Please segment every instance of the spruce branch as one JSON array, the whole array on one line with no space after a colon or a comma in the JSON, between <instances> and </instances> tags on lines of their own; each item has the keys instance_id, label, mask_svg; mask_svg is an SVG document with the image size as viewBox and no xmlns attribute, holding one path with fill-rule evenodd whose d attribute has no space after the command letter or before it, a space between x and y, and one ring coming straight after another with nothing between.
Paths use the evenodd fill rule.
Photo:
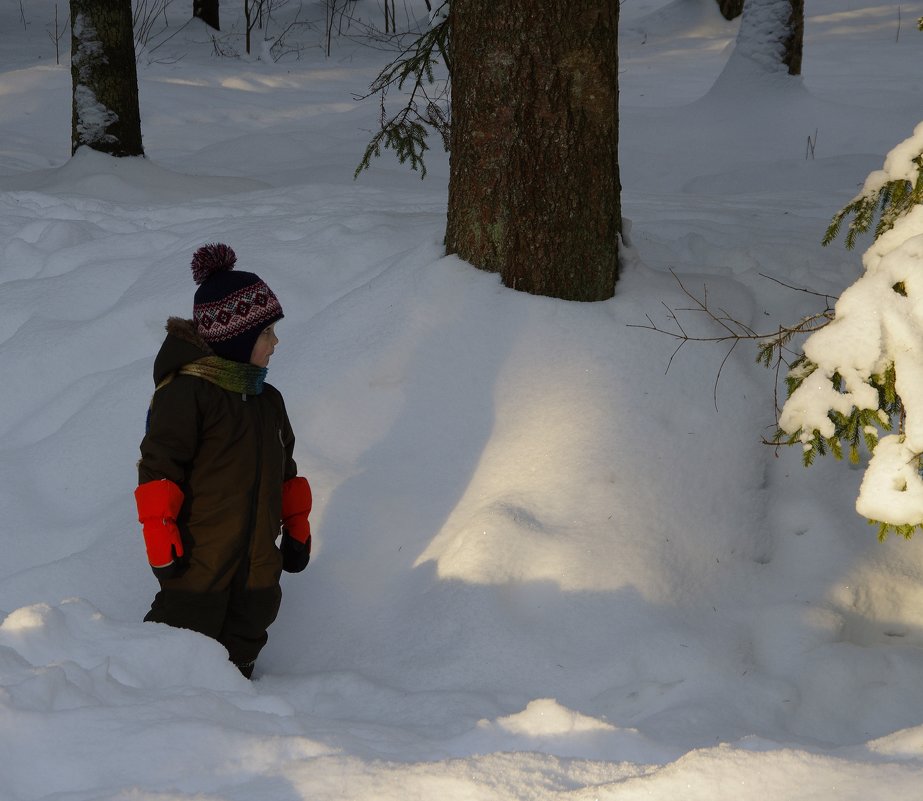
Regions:
<instances>
[{"instance_id":1,"label":"spruce branch","mask_svg":"<svg viewBox=\"0 0 923 801\"><path fill-rule=\"evenodd\" d=\"M680 347L691 341L736 342L747 339L757 342L757 362L776 369L776 433L765 444L801 446L803 463L809 467L820 454L859 463L863 449L870 455L866 473L856 504L884 540L891 532L909 539L923 524L923 453L918 452L920 418L916 371L912 355L921 341L915 327L902 318L909 314L915 322L919 306L919 291L910 279L923 260L915 248L898 252L899 245L918 235L919 219L906 219L923 201L923 123L910 138L889 153L882 170L870 176L862 193L835 215L825 233L822 244L830 244L846 228L845 246L852 249L858 236L873 229L875 240L892 231L891 241L879 249L896 256L879 269L856 280L851 304L844 304L835 327L796 347L794 337L815 334L835 320L834 297L813 293L824 300L824 310L791 326L779 326L775 332L762 334L709 305L707 291L699 299L679 284L693 305L682 309L666 306L673 327L662 327L649 319L645 328L677 338ZM710 335L689 336L680 315L692 312L702 313L719 329ZM856 336L868 338L867 324L878 327L877 347L856 354ZM789 398L781 409L777 399L781 364L789 367L783 381ZM897 369L912 375L901 387L907 396L902 400L897 387ZM893 296L880 291L879 276L889 276ZM857 299L865 306L856 314Z\"/></svg>"},{"instance_id":2,"label":"spruce branch","mask_svg":"<svg viewBox=\"0 0 923 801\"><path fill-rule=\"evenodd\" d=\"M897 221L915 206L923 202L923 153L912 159L917 168L917 178L912 182L905 178L894 179L886 182L876 190L867 192L854 199L836 214L828 227L822 240L824 246L828 245L840 235L843 221L852 216L848 225L845 240L845 247L851 250L855 245L857 237L871 229L878 214L878 220L874 234L875 239L893 228Z\"/></svg>"},{"instance_id":3,"label":"spruce branch","mask_svg":"<svg viewBox=\"0 0 923 801\"><path fill-rule=\"evenodd\" d=\"M368 93L354 99L361 101L377 94L380 99L380 128L372 137L354 173L354 178L370 166L371 158L380 156L382 148L394 150L401 164L409 161L412 170L420 169L422 179L426 174L424 155L429 148L426 139L430 130L435 130L440 134L444 148L448 150L450 115L448 101L450 80L437 81L434 68L441 62L451 77L451 64L449 56L449 26L447 16L403 49L397 57L383 69L372 83ZM397 112L389 116L384 102L391 90L403 91L408 82L411 86L409 98Z\"/></svg>"},{"instance_id":4,"label":"spruce branch","mask_svg":"<svg viewBox=\"0 0 923 801\"><path fill-rule=\"evenodd\" d=\"M805 441L803 428L793 432L787 432L778 427L775 436L770 440L763 439L764 444L776 446L802 444L804 465L810 466L817 455L823 456L829 451L839 461L848 452L850 463L859 464L862 446L871 455L879 441L879 431L892 431L897 420L899 430L903 431L904 408L896 389L896 372L892 362L881 375L871 376L868 383L878 391L878 405L874 408L858 408L853 406L848 414L832 410L827 414L834 427L834 433L827 438L815 428L810 440ZM792 367L786 379L789 398L807 377L813 374L817 367L802 356ZM841 393L845 392L841 375L835 373L829 379L834 389Z\"/></svg>"}]
</instances>

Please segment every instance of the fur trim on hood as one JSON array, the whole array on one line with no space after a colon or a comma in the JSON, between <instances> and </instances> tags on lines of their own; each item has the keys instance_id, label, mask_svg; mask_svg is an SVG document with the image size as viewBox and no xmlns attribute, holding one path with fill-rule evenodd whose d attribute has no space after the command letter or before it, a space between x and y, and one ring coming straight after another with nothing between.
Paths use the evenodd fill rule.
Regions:
<instances>
[{"instance_id":1,"label":"fur trim on hood","mask_svg":"<svg viewBox=\"0 0 923 801\"><path fill-rule=\"evenodd\" d=\"M209 344L205 341L199 333L194 320L174 316L169 318L165 327L168 334L196 346L211 356L213 351Z\"/></svg>"},{"instance_id":2,"label":"fur trim on hood","mask_svg":"<svg viewBox=\"0 0 923 801\"><path fill-rule=\"evenodd\" d=\"M178 317L170 317L166 325L167 336L156 357L154 363L153 375L155 386L171 373L176 371L185 365L207 356L215 355L211 347L202 339L197 330L195 323L191 320Z\"/></svg>"}]
</instances>

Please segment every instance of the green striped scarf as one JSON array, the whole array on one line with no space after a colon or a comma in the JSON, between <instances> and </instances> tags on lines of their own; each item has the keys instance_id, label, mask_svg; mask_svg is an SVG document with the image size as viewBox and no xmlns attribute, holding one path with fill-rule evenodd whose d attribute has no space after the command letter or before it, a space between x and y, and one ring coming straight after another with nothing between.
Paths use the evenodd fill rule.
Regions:
<instances>
[{"instance_id":1,"label":"green striped scarf","mask_svg":"<svg viewBox=\"0 0 923 801\"><path fill-rule=\"evenodd\" d=\"M256 366L252 364L233 361L216 356L207 356L183 366L178 372L182 374L195 376L215 384L231 392L249 395L259 395L262 391L268 368Z\"/></svg>"},{"instance_id":2,"label":"green striped scarf","mask_svg":"<svg viewBox=\"0 0 923 801\"><path fill-rule=\"evenodd\" d=\"M264 381L269 369L221 358L216 356L209 356L188 364L166 376L155 388L154 395L157 391L171 382L177 373L199 377L232 392L249 395L258 395L262 392ZM154 396L152 396L146 416L145 431L149 431Z\"/></svg>"}]
</instances>

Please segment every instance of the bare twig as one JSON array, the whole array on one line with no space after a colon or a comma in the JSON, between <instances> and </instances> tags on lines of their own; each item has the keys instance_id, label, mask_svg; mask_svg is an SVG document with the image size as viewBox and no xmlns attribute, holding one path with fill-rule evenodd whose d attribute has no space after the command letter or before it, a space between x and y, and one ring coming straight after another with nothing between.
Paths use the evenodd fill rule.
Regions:
<instances>
[{"instance_id":1,"label":"bare twig","mask_svg":"<svg viewBox=\"0 0 923 801\"><path fill-rule=\"evenodd\" d=\"M690 342L731 343L717 371L713 390L713 398L716 410L718 385L724 368L734 350L741 341L754 341L759 348L757 360L767 367L774 367L775 375L774 406L777 419L779 411L778 385L782 366L791 367L790 358L798 358L799 354L788 345L795 336L811 334L830 323L833 318L833 296L789 285L768 276L762 276L794 291L805 292L824 299L825 307L823 311L809 316L792 326L779 326L775 331L762 333L737 319L724 309L713 309L709 304L707 286L703 286L702 298L698 297L687 288L671 268L671 273L685 296L692 301L692 306L672 307L661 301L676 330L659 326L649 315L645 315L648 324L628 324L628 327L650 330L678 340L679 344L669 358L666 373L683 346ZM699 313L721 329L715 333L696 335L689 333L679 317L680 313Z\"/></svg>"},{"instance_id":2,"label":"bare twig","mask_svg":"<svg viewBox=\"0 0 923 801\"><path fill-rule=\"evenodd\" d=\"M55 8L54 33L49 32L49 36L52 40L55 46L56 60L56 64L60 65L60 43L69 26L69 16L65 18L63 25L59 24L58 5L56 2Z\"/></svg>"},{"instance_id":3,"label":"bare twig","mask_svg":"<svg viewBox=\"0 0 923 801\"><path fill-rule=\"evenodd\" d=\"M772 276L762 273L758 273L759 276L778 284L783 287L794 291L809 294L824 299L827 308L832 308L832 304L838 300L838 296L831 295L827 293L823 293L790 284Z\"/></svg>"},{"instance_id":4,"label":"bare twig","mask_svg":"<svg viewBox=\"0 0 923 801\"><path fill-rule=\"evenodd\" d=\"M300 6L293 20L279 33L270 49L273 60L277 62L290 53L295 53L299 59L304 48L300 43L289 44L287 37L293 31L299 30L310 26L310 24L299 19L301 12Z\"/></svg>"},{"instance_id":5,"label":"bare twig","mask_svg":"<svg viewBox=\"0 0 923 801\"><path fill-rule=\"evenodd\" d=\"M813 138L809 135L807 138L806 153L805 160L808 160L808 155L812 159L814 159L818 132L816 128Z\"/></svg>"},{"instance_id":6,"label":"bare twig","mask_svg":"<svg viewBox=\"0 0 923 801\"><path fill-rule=\"evenodd\" d=\"M174 0L137 0L133 8L133 25L136 47L147 47L153 35L153 30L158 17L163 16L163 29L168 28L167 9Z\"/></svg>"}]
</instances>

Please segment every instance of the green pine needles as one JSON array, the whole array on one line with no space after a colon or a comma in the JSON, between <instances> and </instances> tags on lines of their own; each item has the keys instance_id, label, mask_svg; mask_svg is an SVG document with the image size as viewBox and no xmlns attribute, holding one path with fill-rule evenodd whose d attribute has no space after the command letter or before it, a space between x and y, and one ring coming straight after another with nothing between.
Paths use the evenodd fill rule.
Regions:
<instances>
[{"instance_id":1,"label":"green pine needles","mask_svg":"<svg viewBox=\"0 0 923 801\"><path fill-rule=\"evenodd\" d=\"M825 308L793 325L762 333L709 304L707 293L698 297L676 279L691 305L675 308L665 305L669 321L664 327L648 315L647 324L634 326L666 334L679 342L670 362L688 341L731 343L721 367L741 340L756 341L758 363L776 371L776 431L766 444L800 446L805 467L826 454L858 464L868 457L856 502L857 511L877 527L880 540L892 533L908 538L923 525L923 371L918 358L923 352L923 265L923 252L918 245L907 243L918 238L923 227L923 124L919 124L912 135L892 149L880 170L870 174L860 195L834 216L822 240L827 246L845 229L847 249L853 247L859 235L874 229L875 244L864 254L864 273L838 298L777 282L786 287L824 298ZM694 334L683 322L688 315L704 315L714 328L707 334ZM783 374L787 400L779 405Z\"/></svg>"},{"instance_id":2,"label":"green pine needles","mask_svg":"<svg viewBox=\"0 0 923 801\"><path fill-rule=\"evenodd\" d=\"M393 150L401 164L408 163L413 170L419 170L422 178L426 175L424 156L428 149L427 138L430 130L435 130L441 135L444 148L448 150L449 115L448 98L448 81L437 81L435 71L440 61L451 75L449 55L449 23L447 15L401 51L400 55L383 69L370 87L370 92L363 99L375 94L380 95L380 128L372 137L354 174L355 179L364 170L369 168L372 157L379 157L383 148ZM402 107L390 117L384 104L390 89L404 90L405 83L410 85L410 95Z\"/></svg>"},{"instance_id":3,"label":"green pine needles","mask_svg":"<svg viewBox=\"0 0 923 801\"><path fill-rule=\"evenodd\" d=\"M897 389L897 351L888 351L883 343L878 364L887 364L882 372L870 375L866 372L857 373L856 362L848 352L850 337L862 329L851 329L857 312L854 302L847 311L837 309L828 322L838 322L838 310L847 336L841 340L832 338L833 328L812 352L823 353L826 379L814 375L820 367L802 353L791 365L785 381L789 402L810 377L808 395L802 394L790 410L787 403L780 418L786 423L786 431L780 423L773 444L801 445L805 467L811 465L818 455L831 453L840 460L847 454L852 464L860 461L860 452L863 447L871 457L857 506L869 512L869 523L878 527L878 538L883 541L891 533L910 538L917 529L923 528L923 513L915 505L910 490L923 476L923 454L913 453L904 433L908 410ZM891 152L881 172L872 174L862 193L834 216L822 240L825 246L837 238L846 224L845 247L852 249L858 236L874 228L874 240L902 225L902 221L916 207L923 204L923 127ZM890 342L887 321L918 313L903 278L921 268L916 264L892 260L883 268L880 253L872 257L866 276L893 275L893 300L880 293L866 298L881 319L882 342ZM847 364L853 376L853 390L857 380L877 391L877 405L867 391L858 394L865 399L858 402L875 408L858 408L855 404L846 413L843 410L858 397L845 390L842 374L833 366ZM812 424L819 425L815 410L814 415L803 405L812 392L821 392L828 404L827 418L833 424L808 430ZM767 343L759 350L758 361L770 367L775 343ZM882 432L898 432L888 436L889 446L885 456L876 454ZM913 223L907 226L907 237L915 236L916 229ZM905 341L900 347L916 350ZM894 253L890 243L883 253ZM893 516L893 520L871 518ZM806 424L793 430L802 421Z\"/></svg>"},{"instance_id":4,"label":"green pine needles","mask_svg":"<svg viewBox=\"0 0 923 801\"><path fill-rule=\"evenodd\" d=\"M830 453L840 461L848 451L849 462L857 465L860 460L860 449L863 445L867 453L872 454L879 441L879 431L893 431L895 421L902 422L904 413L903 407L895 386L896 372L892 363L882 375L872 376L869 383L878 390L879 407L860 409L853 406L849 414L831 410L828 416L834 426L833 436L824 436L816 428L811 439L804 441L801 429L791 434L778 428L774 443L780 445L801 445L803 449L802 459L805 467L811 466L817 456L824 456ZM877 527L878 540L883 542L891 532L909 540L916 530L923 527L923 523L910 524L868 519L869 524ZM786 378L786 384L789 396L818 368L803 356L793 364ZM832 380L837 391L842 390L842 378L835 373ZM923 464L918 457L915 469L923 476Z\"/></svg>"},{"instance_id":5,"label":"green pine needles","mask_svg":"<svg viewBox=\"0 0 923 801\"><path fill-rule=\"evenodd\" d=\"M893 421L901 419L903 413L900 399L895 388L896 372L892 363L881 376L872 376L869 383L878 390L879 406L874 409L859 409L853 406L849 414L831 410L828 416L834 427L834 433L830 436L823 436L817 428L813 432L813 437L805 443L802 438L802 429L790 434L779 428L775 440L777 444L793 445L802 444L804 466L810 466L818 455L823 456L830 452L839 460L848 452L850 463L858 464L860 460L860 447L864 446L867 453L871 454L878 442L880 429L889 432L893 429ZM816 371L817 367L803 355L793 363L785 380L789 398L801 386L805 379ZM837 392L842 392L842 377L835 373L831 380Z\"/></svg>"},{"instance_id":6,"label":"green pine needles","mask_svg":"<svg viewBox=\"0 0 923 801\"><path fill-rule=\"evenodd\" d=\"M912 159L918 170L915 182L901 178L893 179L886 182L876 190L868 191L855 199L834 216L822 241L825 246L831 243L839 235L843 221L851 215L853 219L849 222L845 239L845 247L852 250L859 235L868 231L872 227L877 211L879 218L874 235L875 240L893 228L897 220L923 201L923 153Z\"/></svg>"},{"instance_id":7,"label":"green pine needles","mask_svg":"<svg viewBox=\"0 0 923 801\"><path fill-rule=\"evenodd\" d=\"M895 524L874 520L868 520L869 525L878 526L878 540L883 543L891 533L901 536L905 539L909 540L917 529L923 527L919 524Z\"/></svg>"}]
</instances>

